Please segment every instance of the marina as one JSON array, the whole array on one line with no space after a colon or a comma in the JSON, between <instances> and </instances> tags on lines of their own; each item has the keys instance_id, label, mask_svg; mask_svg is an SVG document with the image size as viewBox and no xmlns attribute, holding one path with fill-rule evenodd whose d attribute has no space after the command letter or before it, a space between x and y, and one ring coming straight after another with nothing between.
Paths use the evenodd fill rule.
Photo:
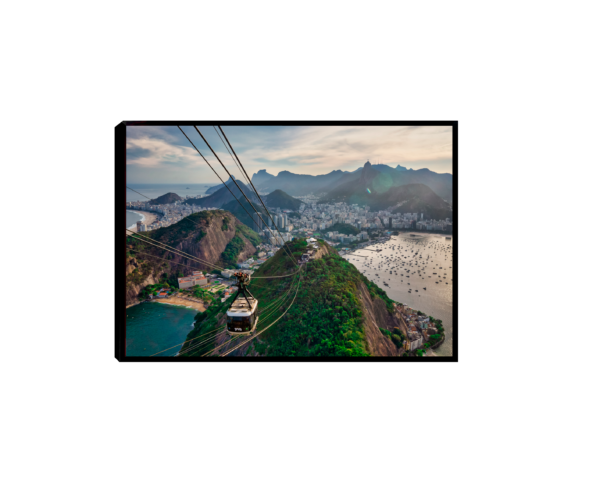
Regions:
<instances>
[{"instance_id":1,"label":"marina","mask_svg":"<svg viewBox=\"0 0 600 501\"><path fill-rule=\"evenodd\" d=\"M402 234L390 237L386 242L376 242L368 248L360 249L342 256L354 265L358 270L384 290L391 299L412 307L443 322L446 334L446 341L434 352L439 356L452 356L452 317L453 251L451 237L433 234ZM407 280L413 280L412 284Z\"/></svg>"}]
</instances>

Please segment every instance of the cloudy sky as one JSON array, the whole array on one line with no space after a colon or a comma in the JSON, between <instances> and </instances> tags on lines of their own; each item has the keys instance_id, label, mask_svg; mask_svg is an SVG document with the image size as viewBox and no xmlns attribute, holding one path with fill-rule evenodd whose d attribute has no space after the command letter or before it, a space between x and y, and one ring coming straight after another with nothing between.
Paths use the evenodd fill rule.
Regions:
<instances>
[{"instance_id":1,"label":"cloudy sky","mask_svg":"<svg viewBox=\"0 0 600 501\"><path fill-rule=\"evenodd\" d=\"M399 164L408 168L418 169L425 168L441 173L450 173L452 169L452 136L451 127L414 126L222 126L225 133L250 176L262 168L274 175L284 170L301 174L325 174L337 169L352 171L361 166L367 161L382 163L395 167ZM134 183L219 183L218 179L176 126L127 126L127 182ZM236 178L240 174L212 126L198 127L226 166ZM194 128L190 126L181 127L224 180L227 175Z\"/></svg>"}]
</instances>

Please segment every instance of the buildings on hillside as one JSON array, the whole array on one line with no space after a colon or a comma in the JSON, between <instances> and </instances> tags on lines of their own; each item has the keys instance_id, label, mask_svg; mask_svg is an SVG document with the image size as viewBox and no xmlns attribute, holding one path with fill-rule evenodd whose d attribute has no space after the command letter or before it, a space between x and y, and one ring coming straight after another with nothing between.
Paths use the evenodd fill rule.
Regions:
<instances>
[{"instance_id":1,"label":"buildings on hillside","mask_svg":"<svg viewBox=\"0 0 600 501\"><path fill-rule=\"evenodd\" d=\"M190 276L178 278L178 284L180 289L185 289L190 288L196 285L208 285L208 280L201 271L194 271Z\"/></svg>"}]
</instances>

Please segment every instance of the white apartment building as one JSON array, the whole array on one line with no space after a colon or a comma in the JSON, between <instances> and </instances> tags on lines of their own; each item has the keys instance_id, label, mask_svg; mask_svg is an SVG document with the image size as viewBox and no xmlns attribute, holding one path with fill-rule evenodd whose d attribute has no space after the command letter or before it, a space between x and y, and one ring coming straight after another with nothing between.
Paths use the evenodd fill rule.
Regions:
<instances>
[{"instance_id":1,"label":"white apartment building","mask_svg":"<svg viewBox=\"0 0 600 501\"><path fill-rule=\"evenodd\" d=\"M192 275L185 277L178 278L178 284L180 289L186 289L192 287L196 285L205 285L209 282L202 272L194 271Z\"/></svg>"}]
</instances>

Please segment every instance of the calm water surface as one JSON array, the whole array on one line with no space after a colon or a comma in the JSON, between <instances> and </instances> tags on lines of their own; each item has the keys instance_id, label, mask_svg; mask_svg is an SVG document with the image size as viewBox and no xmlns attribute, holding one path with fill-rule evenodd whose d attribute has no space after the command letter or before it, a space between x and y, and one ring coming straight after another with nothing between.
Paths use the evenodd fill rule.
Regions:
<instances>
[{"instance_id":1,"label":"calm water surface","mask_svg":"<svg viewBox=\"0 0 600 501\"><path fill-rule=\"evenodd\" d=\"M184 342L188 333L192 330L195 316L198 312L193 309L181 306L159 303L141 303L126 309L126 356L150 356L165 349ZM179 345L160 354L159 356L174 356L179 350L181 346Z\"/></svg>"},{"instance_id":2,"label":"calm water surface","mask_svg":"<svg viewBox=\"0 0 600 501\"><path fill-rule=\"evenodd\" d=\"M428 234L416 234L415 238L407 234L392 237L387 243L371 245L370 249L381 248L382 252L373 252L362 249L344 257L366 276L384 290L391 299L407 305L443 321L446 336L445 342L434 352L440 356L452 356L452 299L453 281L452 240L440 235Z\"/></svg>"},{"instance_id":3,"label":"calm water surface","mask_svg":"<svg viewBox=\"0 0 600 501\"><path fill-rule=\"evenodd\" d=\"M181 197L190 196L194 197L204 195L207 189L219 183L187 184L134 184L128 183L127 186L152 199L157 198L168 193L175 193ZM126 201L141 201L146 202L148 199L129 189L126 189Z\"/></svg>"}]
</instances>

